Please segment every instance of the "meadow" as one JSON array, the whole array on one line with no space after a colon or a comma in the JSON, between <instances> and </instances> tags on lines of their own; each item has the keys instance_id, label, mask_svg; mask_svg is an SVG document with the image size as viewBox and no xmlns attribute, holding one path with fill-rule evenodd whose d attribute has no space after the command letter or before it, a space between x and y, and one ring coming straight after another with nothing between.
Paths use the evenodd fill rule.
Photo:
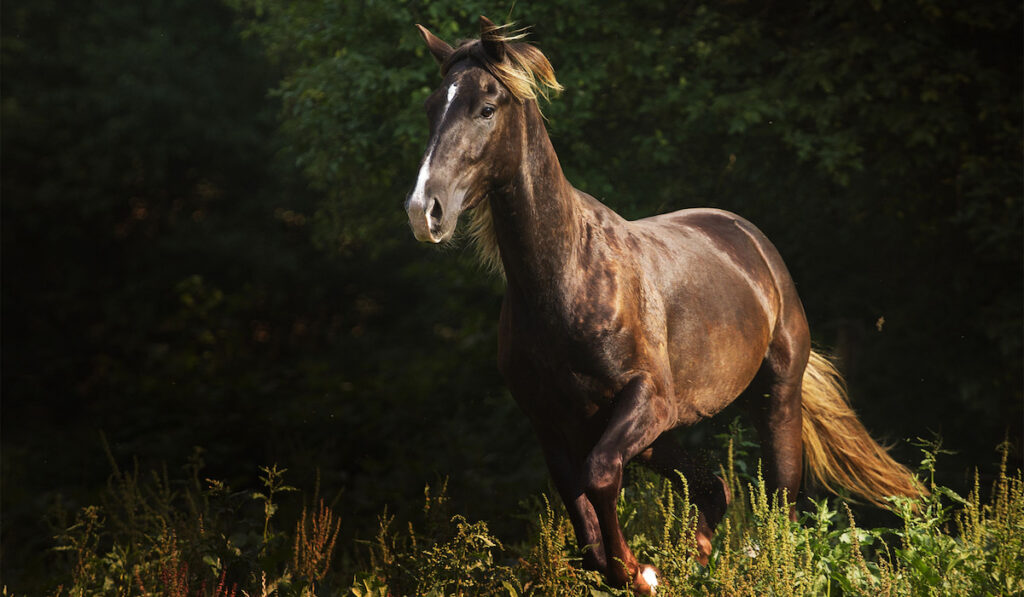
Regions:
<instances>
[{"instance_id":1,"label":"meadow","mask_svg":"<svg viewBox=\"0 0 1024 597\"><path fill-rule=\"evenodd\" d=\"M424 488L422 513L403 522L386 510L379 514L376 534L344 544L338 542L342 521L316 487L300 490L287 484L287 470L274 466L260 468L257 491L236 491L219 481L204 477L200 459L190 462L186 477L169 477L167 471L113 470L103 501L53 518L59 574L47 593L54 596L147 595L222 597L245 595L384 597L388 596L557 595L594 597L632 594L603 584L600 574L579 569L580 555L562 505L549 493L524 497L518 514L527 530L522 539L511 543L490 530L487 520L471 520L451 508L445 482ZM658 567L662 574L657 595L868 595L891 596L944 595L1020 595L1024 588L1024 482L1020 471L1006 470L1007 445L1001 447L1001 465L990 486L983 486L976 475L973 489L966 496L935 483L932 475L943 452L939 441L921 442L920 479L930 487L930 496L892 499L893 525L865 528L843 498L802 499L798 522L789 521L788 508L766 489L741 427L734 425L729 436L721 436L724 475L735 498L715 537L712 560L706 568L694 562L695 508L664 479L631 467L631 482L623 491L619 515L637 557Z\"/></svg>"}]
</instances>

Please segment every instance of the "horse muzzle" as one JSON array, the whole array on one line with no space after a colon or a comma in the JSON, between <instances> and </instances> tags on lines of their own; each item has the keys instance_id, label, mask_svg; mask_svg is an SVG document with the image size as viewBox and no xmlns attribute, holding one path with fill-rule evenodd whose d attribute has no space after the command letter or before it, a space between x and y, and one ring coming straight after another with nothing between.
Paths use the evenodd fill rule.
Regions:
<instances>
[{"instance_id":1,"label":"horse muzzle","mask_svg":"<svg viewBox=\"0 0 1024 597\"><path fill-rule=\"evenodd\" d=\"M445 229L445 218L444 207L437 197L424 197L411 197L407 200L406 209L414 236L419 241L423 242L440 243L448 236Z\"/></svg>"}]
</instances>

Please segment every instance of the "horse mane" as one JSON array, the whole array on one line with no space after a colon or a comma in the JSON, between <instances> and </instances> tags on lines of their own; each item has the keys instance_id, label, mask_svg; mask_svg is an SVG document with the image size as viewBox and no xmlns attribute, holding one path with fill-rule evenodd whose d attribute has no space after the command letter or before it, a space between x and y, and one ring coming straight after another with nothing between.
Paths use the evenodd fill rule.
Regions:
<instances>
[{"instance_id":1,"label":"horse mane","mask_svg":"<svg viewBox=\"0 0 1024 597\"><path fill-rule=\"evenodd\" d=\"M521 41L527 34L525 29L512 30L514 25L510 23L483 30L482 34L489 42L500 43L504 48L502 59L498 60L486 51L480 39L462 41L441 66L442 78L457 63L468 58L476 62L496 78L521 102L542 98L549 100L549 91L559 92L564 89L555 77L553 68L544 54L535 46ZM485 197L473 210L468 230L469 236L473 239L480 262L486 269L504 277L504 271L493 225L492 213L489 198Z\"/></svg>"},{"instance_id":2,"label":"horse mane","mask_svg":"<svg viewBox=\"0 0 1024 597\"><path fill-rule=\"evenodd\" d=\"M490 42L501 43L504 47L504 54L499 61L486 51L480 40L469 40L461 42L451 55L447 58L441 68L442 78L453 65L468 57L476 61L508 88L519 101L534 100L539 96L548 99L548 90L559 92L563 89L555 77L553 69L549 61L539 49L528 43L517 41L526 38L526 29L512 30L513 24L509 23L486 30L481 34Z\"/></svg>"},{"instance_id":3,"label":"horse mane","mask_svg":"<svg viewBox=\"0 0 1024 597\"><path fill-rule=\"evenodd\" d=\"M493 223L492 212L489 199L486 197L473 208L468 228L468 234L474 242L478 258L481 264L487 271L495 273L504 278L504 271Z\"/></svg>"}]
</instances>

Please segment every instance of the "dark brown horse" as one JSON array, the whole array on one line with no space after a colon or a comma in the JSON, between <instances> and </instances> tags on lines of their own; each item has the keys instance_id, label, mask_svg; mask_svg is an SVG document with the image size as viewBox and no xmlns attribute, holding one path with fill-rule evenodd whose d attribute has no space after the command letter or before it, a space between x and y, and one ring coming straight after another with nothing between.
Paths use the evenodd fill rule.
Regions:
<instances>
[{"instance_id":1,"label":"dark brown horse","mask_svg":"<svg viewBox=\"0 0 1024 597\"><path fill-rule=\"evenodd\" d=\"M484 259L502 271L508 284L500 318L499 366L513 394L536 428L551 475L571 518L586 567L602 571L612 584L633 586L640 593L654 593L658 575L652 567L639 565L626 543L615 512L626 463L634 458L662 473L683 472L700 513L697 532L698 556L705 564L711 551L710 537L730 501L724 483L685 454L665 432L713 416L742 395L748 402L765 451L767 482L793 500L801 483L804 453L811 473L827 486L841 485L879 505L889 495L917 493L910 474L870 438L846 402L841 379L827 360L811 350L806 316L789 273L773 244L754 225L731 213L710 209L690 209L630 222L571 184L565 178L547 134L535 96L559 88L550 64L540 51L481 16L481 38L453 48L422 27L418 28L441 69L442 85L425 101L430 125L430 141L406 207L416 239L437 243L451 239L461 212L473 209L472 230Z\"/></svg>"}]
</instances>

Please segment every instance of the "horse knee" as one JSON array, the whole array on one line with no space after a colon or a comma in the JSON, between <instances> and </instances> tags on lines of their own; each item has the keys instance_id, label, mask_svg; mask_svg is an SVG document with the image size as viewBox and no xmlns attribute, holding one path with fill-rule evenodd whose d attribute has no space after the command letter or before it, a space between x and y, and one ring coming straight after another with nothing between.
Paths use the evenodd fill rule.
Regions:
<instances>
[{"instance_id":1,"label":"horse knee","mask_svg":"<svg viewBox=\"0 0 1024 597\"><path fill-rule=\"evenodd\" d=\"M621 483L623 463L621 456L604 453L594 452L587 459L584 466L584 483L586 494L603 497L610 493L617 495Z\"/></svg>"}]
</instances>

